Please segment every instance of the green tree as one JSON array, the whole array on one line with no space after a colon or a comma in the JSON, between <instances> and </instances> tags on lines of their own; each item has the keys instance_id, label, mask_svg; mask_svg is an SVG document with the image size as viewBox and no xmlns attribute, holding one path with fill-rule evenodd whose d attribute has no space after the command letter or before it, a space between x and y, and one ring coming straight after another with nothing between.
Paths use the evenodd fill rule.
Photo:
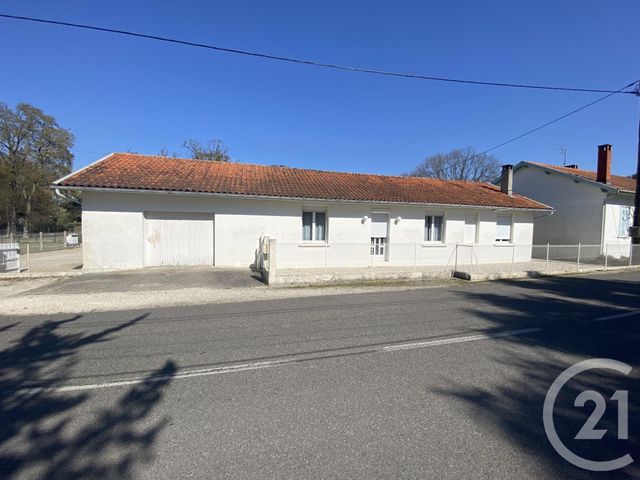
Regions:
<instances>
[{"instance_id":1,"label":"green tree","mask_svg":"<svg viewBox=\"0 0 640 480\"><path fill-rule=\"evenodd\" d=\"M424 161L418 165L410 175L415 176L452 180L481 181L487 182L493 180L500 172L500 164L495 156L487 154L478 154L473 147L467 147L463 149L455 149L446 153L438 153L426 157Z\"/></svg>"},{"instance_id":2,"label":"green tree","mask_svg":"<svg viewBox=\"0 0 640 480\"><path fill-rule=\"evenodd\" d=\"M73 159L71 151L74 141L73 135L67 130L59 126L54 117L47 115L41 110L29 104L19 103L14 110L0 102L0 185L6 186L5 195L0 197L4 204L0 214L4 216L10 232L16 233L18 223L22 224L24 236L28 235L35 218L49 216L53 207L53 194L49 186L55 179L70 172Z\"/></svg>"}]
</instances>

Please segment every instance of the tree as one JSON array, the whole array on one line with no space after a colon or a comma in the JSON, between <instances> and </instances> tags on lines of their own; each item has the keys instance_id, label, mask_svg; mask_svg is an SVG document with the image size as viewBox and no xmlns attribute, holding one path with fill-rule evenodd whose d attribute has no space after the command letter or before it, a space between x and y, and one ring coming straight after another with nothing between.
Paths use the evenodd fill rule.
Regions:
<instances>
[{"instance_id":1,"label":"tree","mask_svg":"<svg viewBox=\"0 0 640 480\"><path fill-rule=\"evenodd\" d=\"M418 165L410 175L415 176L452 180L483 181L487 182L492 180L498 176L500 171L500 164L496 157L486 154L477 154L474 148L470 147L462 149L455 149L447 153L438 153L426 157L424 161Z\"/></svg>"},{"instance_id":2,"label":"tree","mask_svg":"<svg viewBox=\"0 0 640 480\"><path fill-rule=\"evenodd\" d=\"M67 130L59 126L56 120L39 109L26 103L20 103L13 111L6 104L0 103L0 185L6 189L4 195L0 196L0 201L4 202L0 215L5 216L10 232L17 233L17 223L22 223L24 236L28 236L34 216L47 216L53 208L53 195L48 186L56 179L70 172L73 158L71 151L74 141L73 135Z\"/></svg>"},{"instance_id":3,"label":"tree","mask_svg":"<svg viewBox=\"0 0 640 480\"><path fill-rule=\"evenodd\" d=\"M191 139L183 142L183 147L190 152L191 158L196 159L203 160L227 162L231 161L231 157L229 156L227 148L221 140L212 140L206 143L204 143Z\"/></svg>"}]
</instances>

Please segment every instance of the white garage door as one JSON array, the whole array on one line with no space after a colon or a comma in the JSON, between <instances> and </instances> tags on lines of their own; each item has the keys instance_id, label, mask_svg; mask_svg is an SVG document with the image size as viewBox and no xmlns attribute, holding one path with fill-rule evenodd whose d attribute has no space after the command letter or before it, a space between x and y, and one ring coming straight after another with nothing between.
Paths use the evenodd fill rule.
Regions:
<instances>
[{"instance_id":1,"label":"white garage door","mask_svg":"<svg viewBox=\"0 0 640 480\"><path fill-rule=\"evenodd\" d=\"M186 212L145 212L145 265L150 266L214 265L214 214L209 214Z\"/></svg>"}]
</instances>

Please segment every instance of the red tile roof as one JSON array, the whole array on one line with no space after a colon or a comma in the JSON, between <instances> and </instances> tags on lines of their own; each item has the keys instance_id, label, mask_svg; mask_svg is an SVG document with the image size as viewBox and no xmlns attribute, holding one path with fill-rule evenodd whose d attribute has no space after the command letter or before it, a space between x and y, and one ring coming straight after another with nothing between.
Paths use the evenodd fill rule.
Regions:
<instances>
[{"instance_id":1,"label":"red tile roof","mask_svg":"<svg viewBox=\"0 0 640 480\"><path fill-rule=\"evenodd\" d=\"M596 181L597 176L596 172L586 170L564 167L542 163L536 162L525 162L549 169L594 181ZM607 185L626 191L635 192L636 186L636 180L633 178L615 175L611 175L610 183Z\"/></svg>"},{"instance_id":2,"label":"red tile roof","mask_svg":"<svg viewBox=\"0 0 640 480\"><path fill-rule=\"evenodd\" d=\"M115 153L92 165L56 182L56 186L75 188L97 188L191 192L310 199L452 205L483 206L534 209L549 209L550 207L516 194L509 196L500 192L499 188L490 184L477 182L449 181L427 178L345 173L273 166L193 160L123 153Z\"/></svg>"}]
</instances>

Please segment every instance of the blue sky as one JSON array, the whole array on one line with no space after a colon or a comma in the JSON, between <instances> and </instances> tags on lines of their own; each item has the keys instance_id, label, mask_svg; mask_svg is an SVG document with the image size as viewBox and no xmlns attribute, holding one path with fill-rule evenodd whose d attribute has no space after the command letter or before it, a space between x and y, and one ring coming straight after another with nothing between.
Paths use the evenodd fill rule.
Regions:
<instances>
[{"instance_id":1,"label":"blue sky","mask_svg":"<svg viewBox=\"0 0 640 480\"><path fill-rule=\"evenodd\" d=\"M601 94L539 92L378 77L274 62L149 41L0 19L0 47L3 69L0 79L0 100L11 105L27 101L53 115L76 135L75 167L83 166L108 152L129 150L152 154L164 147L180 153L183 139L223 139L235 159L243 162L390 174L408 172L428 154L470 145L483 150L597 98ZM61 2L4 0L0 12L91 24L318 61L433 75L484 80L617 89L640 77L637 49L637 20L640 16L640 1L558 1L336 2L160 1ZM597 144L610 143L614 146L614 173L629 174L635 169L639 100L631 95L618 95L529 137L493 152L505 164L525 159L561 164L560 144L568 145L568 162L594 169Z\"/></svg>"}]
</instances>

